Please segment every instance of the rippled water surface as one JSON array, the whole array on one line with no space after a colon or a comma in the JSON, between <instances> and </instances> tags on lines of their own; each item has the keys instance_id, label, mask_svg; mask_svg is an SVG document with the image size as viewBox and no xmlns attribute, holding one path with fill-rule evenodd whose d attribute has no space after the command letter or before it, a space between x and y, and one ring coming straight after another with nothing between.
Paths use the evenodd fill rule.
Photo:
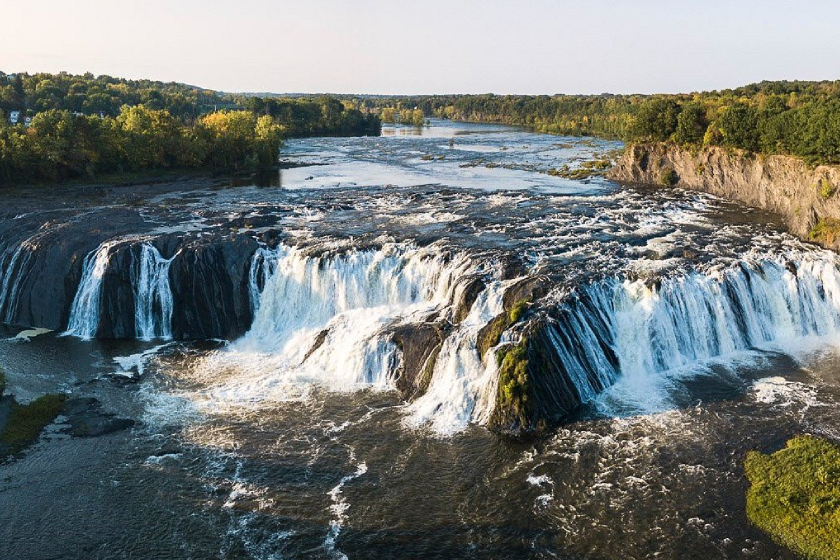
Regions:
<instances>
[{"instance_id":1,"label":"rippled water surface","mask_svg":"<svg viewBox=\"0 0 840 560\"><path fill-rule=\"evenodd\" d=\"M294 140L283 149L284 168L271 186L211 186L175 192L154 191L137 204L145 218L129 235L154 235L174 231L201 237L231 219L245 232L281 228L282 240L260 253L266 262L254 272L255 324L240 340L195 342L89 341L48 332L25 342L8 326L0 343L0 364L8 373L10 389L22 401L56 390L98 397L109 411L139 421L133 430L86 440L48 433L26 455L0 466L0 558L674 558L791 558L745 520L743 461L747 449L775 450L791 435L809 431L839 438L840 356L831 289L837 258L786 236L769 216L701 194L620 187L601 178L573 181L550 175L548 170L613 155L618 143L541 135L506 127L437 122L422 130L386 127L381 138ZM463 349L477 327L500 311L506 266L551 282L545 301L563 305L572 293L616 297L614 351L622 364L614 385L590 399L569 423L536 442L512 442L489 433L482 409L493 406L492 372ZM392 388L392 347L378 334L386 323L412 320L440 309L451 297L445 276L480 275L490 286L465 320L424 398L407 405ZM730 330L725 311L713 311L714 290L735 290L741 281L771 305L780 286L794 286L790 262L798 263L803 318L782 313ZM688 340L665 340L675 308L700 301L685 317L710 316L705 327L685 323ZM94 201L80 215L59 206L50 210L61 221L108 214L107 204ZM158 286L164 258L143 252L150 285ZM145 339L166 337L142 309ZM309 350L325 324L331 329L322 348ZM353 275L375 265L376 277Z\"/></svg>"}]
</instances>

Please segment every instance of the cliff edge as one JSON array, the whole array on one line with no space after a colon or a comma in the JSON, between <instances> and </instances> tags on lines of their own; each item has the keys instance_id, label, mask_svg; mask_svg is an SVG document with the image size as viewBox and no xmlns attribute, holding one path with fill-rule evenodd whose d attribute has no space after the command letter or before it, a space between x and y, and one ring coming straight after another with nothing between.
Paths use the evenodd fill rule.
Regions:
<instances>
[{"instance_id":1,"label":"cliff edge","mask_svg":"<svg viewBox=\"0 0 840 560\"><path fill-rule=\"evenodd\" d=\"M662 143L643 143L628 146L619 162L608 172L608 177L615 181L674 187L705 192L773 212L781 216L791 233L801 238L835 250L840 250L840 166L820 166L812 168L799 158L781 155L754 155L742 151L713 147L692 151L674 144Z\"/></svg>"}]
</instances>

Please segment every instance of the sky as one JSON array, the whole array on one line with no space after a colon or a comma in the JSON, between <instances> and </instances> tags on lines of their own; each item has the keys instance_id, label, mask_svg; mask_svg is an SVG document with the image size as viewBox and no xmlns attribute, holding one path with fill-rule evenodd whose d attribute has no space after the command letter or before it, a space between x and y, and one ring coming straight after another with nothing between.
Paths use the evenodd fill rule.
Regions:
<instances>
[{"instance_id":1,"label":"sky","mask_svg":"<svg viewBox=\"0 0 840 560\"><path fill-rule=\"evenodd\" d=\"M0 70L7 72L72 72L181 82L229 92L428 94L432 93L569 94L689 92L733 87L767 79L840 79L840 0L517 0L389 0L1 0L0 5Z\"/></svg>"}]
</instances>

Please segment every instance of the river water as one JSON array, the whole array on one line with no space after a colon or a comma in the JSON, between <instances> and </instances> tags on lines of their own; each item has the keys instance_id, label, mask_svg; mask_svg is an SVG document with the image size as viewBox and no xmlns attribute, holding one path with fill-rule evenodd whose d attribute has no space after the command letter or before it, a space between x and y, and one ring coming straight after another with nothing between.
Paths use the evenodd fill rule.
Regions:
<instances>
[{"instance_id":1,"label":"river water","mask_svg":"<svg viewBox=\"0 0 840 560\"><path fill-rule=\"evenodd\" d=\"M18 327L6 326L0 354L11 392L24 401L55 391L97 397L110 412L139 421L132 430L90 439L69 438L55 425L25 455L0 466L0 558L675 558L792 558L745 519L743 459L748 449L775 450L791 435L808 431L839 438L840 279L837 256L794 240L768 215L698 193L622 187L604 179L570 180L546 173L552 169L610 155L620 143L541 135L509 127L436 122L423 129L386 127L381 138L294 140L283 149L284 169L265 186L245 184L151 193L135 205L144 220L138 230L116 232L87 258L65 333L55 332L21 340ZM499 437L486 428L495 400L494 367L475 354L475 332L502 310L501 296L511 281L503 271L514 261L520 276L544 276L552 287L539 303L569 335L556 345L585 402L564 424L536 441L519 442ZM253 323L244 335L231 340L171 341L172 300L167 281L172 255L161 255L147 240L161 234L209 235L223 217L257 233L265 216L276 218L285 236L258 250L249 267ZM413 323L445 309L457 295L461 277L481 278L487 287L444 343L426 394L407 404L393 388L399 354L386 335L388 325ZM99 284L116 238L142 247L134 269L137 340L97 339ZM8 308L16 290L14 272L4 272L0 309ZM108 211L106 203L93 201L82 215ZM603 391L583 378L603 376Z\"/></svg>"}]
</instances>

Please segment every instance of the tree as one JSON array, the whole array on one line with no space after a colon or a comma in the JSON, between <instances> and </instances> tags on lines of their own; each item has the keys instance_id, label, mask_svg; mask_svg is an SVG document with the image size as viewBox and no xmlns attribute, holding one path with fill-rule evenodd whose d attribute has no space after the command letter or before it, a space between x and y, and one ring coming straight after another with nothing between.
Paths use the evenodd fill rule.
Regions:
<instances>
[{"instance_id":1,"label":"tree","mask_svg":"<svg viewBox=\"0 0 840 560\"><path fill-rule=\"evenodd\" d=\"M680 112L680 105L674 100L662 97L654 97L644 101L639 107L633 129L634 136L640 140L667 141L676 130L678 116Z\"/></svg>"},{"instance_id":2,"label":"tree","mask_svg":"<svg viewBox=\"0 0 840 560\"><path fill-rule=\"evenodd\" d=\"M744 102L738 101L725 109L721 114L717 122L723 136L722 141L723 145L750 151L757 151L759 146L759 135L756 109Z\"/></svg>"},{"instance_id":3,"label":"tree","mask_svg":"<svg viewBox=\"0 0 840 560\"><path fill-rule=\"evenodd\" d=\"M708 126L704 107L698 101L684 105L677 119L676 129L674 133L674 140L681 144L701 144Z\"/></svg>"}]
</instances>

